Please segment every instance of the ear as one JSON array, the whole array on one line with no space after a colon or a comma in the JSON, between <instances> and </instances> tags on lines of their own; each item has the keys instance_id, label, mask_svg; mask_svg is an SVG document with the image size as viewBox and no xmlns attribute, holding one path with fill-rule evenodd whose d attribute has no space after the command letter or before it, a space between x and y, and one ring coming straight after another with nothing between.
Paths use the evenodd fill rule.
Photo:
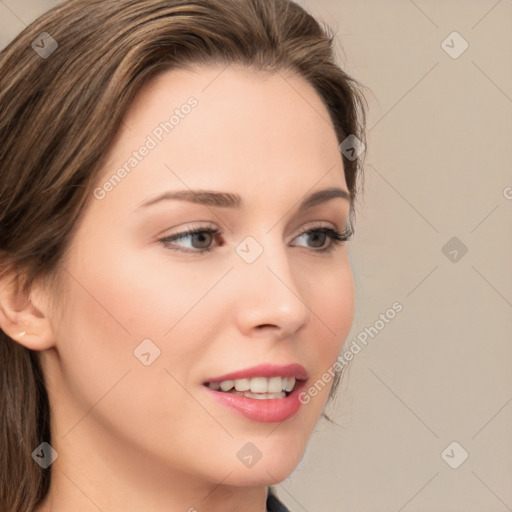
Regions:
<instances>
[{"instance_id":1,"label":"ear","mask_svg":"<svg viewBox=\"0 0 512 512\"><path fill-rule=\"evenodd\" d=\"M47 349L55 345L55 338L49 317L50 310L42 289L38 284L34 283L29 292L25 292L21 284L20 276L12 273L0 274L0 328L12 339L29 349L39 351Z\"/></svg>"}]
</instances>

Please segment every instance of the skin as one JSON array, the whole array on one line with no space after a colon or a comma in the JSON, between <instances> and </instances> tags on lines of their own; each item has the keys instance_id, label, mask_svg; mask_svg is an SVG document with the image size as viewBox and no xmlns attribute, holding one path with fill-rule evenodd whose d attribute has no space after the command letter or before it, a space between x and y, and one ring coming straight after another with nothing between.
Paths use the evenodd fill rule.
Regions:
<instances>
[{"instance_id":1,"label":"skin","mask_svg":"<svg viewBox=\"0 0 512 512\"><path fill-rule=\"evenodd\" d=\"M279 424L254 422L227 409L207 395L201 384L208 378L263 363L300 363L307 369L311 385L335 362L350 329L354 311L354 289L346 244L336 244L333 252L320 254L314 238L299 234L303 228L323 226L343 231L348 221L350 202L337 197L298 215L296 205L309 193L332 186L347 190L336 136L326 108L317 93L304 79L291 73L267 74L237 67L203 66L195 69L164 72L142 89L130 109L96 185L101 186L144 142L154 128L193 95L199 105L119 184L102 199L91 197L59 272L63 292L58 305L52 302L47 288L36 282L26 304L9 292L2 294L2 328L21 344L40 352L52 408L52 445L59 455L52 466L52 490L37 512L90 512L180 511L265 512L266 486L284 480L297 466L328 398L328 385L293 417ZM245 205L240 210L200 205L182 201L162 201L145 209L138 206L163 192L190 188L239 193ZM219 228L223 235L211 237L211 253L198 254L198 242L188 237L172 244L197 253L177 251L157 240L195 226ZM159 347L161 355L146 367L133 355L134 349L147 337ZM249 235L263 247L263 254L249 265L234 250ZM261 451L262 459L250 469L240 462L236 453L249 441Z\"/></svg>"}]
</instances>

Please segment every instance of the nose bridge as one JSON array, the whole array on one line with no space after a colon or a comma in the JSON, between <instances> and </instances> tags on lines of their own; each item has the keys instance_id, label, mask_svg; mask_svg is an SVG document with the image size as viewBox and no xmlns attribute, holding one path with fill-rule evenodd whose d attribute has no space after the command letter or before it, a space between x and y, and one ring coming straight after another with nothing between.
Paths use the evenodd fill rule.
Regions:
<instances>
[{"instance_id":1,"label":"nose bridge","mask_svg":"<svg viewBox=\"0 0 512 512\"><path fill-rule=\"evenodd\" d=\"M248 237L236 248L240 259L237 263L237 271L243 291L238 290L241 298L237 306L238 318L241 329L246 331L264 326L272 326L280 331L280 336L285 336L299 329L309 319L309 310L305 304L306 298L302 296L299 276L293 270L290 259L290 253L285 244L274 237L259 235L260 242L254 237Z\"/></svg>"}]
</instances>

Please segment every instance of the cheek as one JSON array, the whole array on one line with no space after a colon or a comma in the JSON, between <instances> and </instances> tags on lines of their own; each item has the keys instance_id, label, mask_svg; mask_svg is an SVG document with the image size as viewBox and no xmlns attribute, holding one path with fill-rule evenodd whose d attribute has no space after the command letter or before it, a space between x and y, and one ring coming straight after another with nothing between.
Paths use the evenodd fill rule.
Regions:
<instances>
[{"instance_id":1,"label":"cheek","mask_svg":"<svg viewBox=\"0 0 512 512\"><path fill-rule=\"evenodd\" d=\"M353 320L355 305L354 281L348 259L345 258L343 262L317 276L310 285L310 304L307 304L312 311L311 320L316 326L316 330L323 343L315 343L315 348L318 354L331 363L338 354L349 333Z\"/></svg>"},{"instance_id":2,"label":"cheek","mask_svg":"<svg viewBox=\"0 0 512 512\"><path fill-rule=\"evenodd\" d=\"M209 290L224 272L226 268L209 270L206 276L194 270L194 265L173 265L165 258L159 257L156 262L134 250L125 250L120 258L116 240L94 240L94 234L82 235L81 239L95 242L77 246L66 263L67 275L66 303L62 322L59 326L59 349L66 378L77 385L75 392L85 402L85 391L89 402L96 400L130 369L143 372L137 389L166 390L166 401L178 390L166 370L187 387L194 368L212 337L208 331L215 328L221 317L218 312L223 302L215 299L222 290L205 297ZM136 357L149 352L151 364L147 367ZM77 387L87 381L87 390ZM134 371L127 379L134 380ZM102 247L96 252L94 247Z\"/></svg>"},{"instance_id":3,"label":"cheek","mask_svg":"<svg viewBox=\"0 0 512 512\"><path fill-rule=\"evenodd\" d=\"M71 271L77 282L83 289L81 294L78 286L74 287L73 293L81 296L81 305L85 314L91 317L94 323L101 323L112 334L123 337L128 336L133 342L147 338L162 339L175 328L201 298L207 288L207 276L200 276L193 265L179 265L166 258L164 253L153 247L141 248L133 247L125 240L103 237L93 244L88 243L76 251L80 255L71 260ZM100 251L93 251L94 246L102 247ZM210 271L208 275L215 277L215 271ZM86 241L89 235L85 234L81 237Z\"/></svg>"},{"instance_id":4,"label":"cheek","mask_svg":"<svg viewBox=\"0 0 512 512\"><path fill-rule=\"evenodd\" d=\"M303 345L303 358L312 362L308 389L304 390L308 393L309 401L305 408L313 418L320 415L327 400L333 381L334 365L349 334L352 324L355 306L355 294L353 276L347 259L344 263L333 268L331 272L314 281L310 295L311 322L315 327L310 331L313 338Z\"/></svg>"},{"instance_id":5,"label":"cheek","mask_svg":"<svg viewBox=\"0 0 512 512\"><path fill-rule=\"evenodd\" d=\"M57 391L61 401L69 405L63 430L67 431L80 420L77 433L82 429L93 429L101 440L107 431L120 441L136 447L155 448L155 439L166 439L178 437L187 431L196 436L197 406L183 389L189 387L188 376L201 351L194 343L194 337L201 339L184 319L167 336L163 336L178 319L164 313L172 308L173 294L163 292L136 276L124 273L126 263L115 267L107 275L95 274L99 267L92 263L86 271L71 267L76 276L68 282L67 303L59 329L59 353L63 388ZM151 339L161 353L150 365L146 366L133 354L143 339ZM170 453L179 449L171 443L165 449ZM178 338L188 332L186 343ZM150 345L149 350L153 359L154 348ZM168 302L161 302L164 295ZM189 325L182 331L182 325Z\"/></svg>"}]
</instances>

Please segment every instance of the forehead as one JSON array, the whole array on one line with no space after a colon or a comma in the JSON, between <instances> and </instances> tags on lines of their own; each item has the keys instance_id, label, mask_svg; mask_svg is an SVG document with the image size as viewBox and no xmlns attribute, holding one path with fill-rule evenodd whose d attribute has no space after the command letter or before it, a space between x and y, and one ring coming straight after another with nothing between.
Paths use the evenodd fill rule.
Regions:
<instances>
[{"instance_id":1,"label":"forehead","mask_svg":"<svg viewBox=\"0 0 512 512\"><path fill-rule=\"evenodd\" d=\"M155 77L139 92L125 117L123 126L110 154L101 179L104 180L131 161L133 168L123 180L131 183L134 193L152 192L165 181L168 188L183 188L235 189L242 194L275 187L286 188L291 194L295 188L299 196L321 179L323 187L336 186L346 189L341 156L339 152L336 135L327 110L318 94L304 78L289 72L264 73L241 67L204 66L191 69L166 71ZM145 145L151 148L141 160L132 154Z\"/></svg>"},{"instance_id":2,"label":"forehead","mask_svg":"<svg viewBox=\"0 0 512 512\"><path fill-rule=\"evenodd\" d=\"M314 88L302 77L288 71L268 72L257 71L239 66L203 66L189 69L167 71L155 77L139 92L127 114L125 122L131 129L148 133L160 124L171 120L174 125L170 139L184 140L186 134L188 141L195 132L201 139L201 146L228 145L234 150L237 146L249 148L253 139L257 143L265 142L273 147L288 142L309 141L306 147L327 145L337 139L326 107ZM197 105L192 109L185 107L192 97Z\"/></svg>"}]
</instances>

